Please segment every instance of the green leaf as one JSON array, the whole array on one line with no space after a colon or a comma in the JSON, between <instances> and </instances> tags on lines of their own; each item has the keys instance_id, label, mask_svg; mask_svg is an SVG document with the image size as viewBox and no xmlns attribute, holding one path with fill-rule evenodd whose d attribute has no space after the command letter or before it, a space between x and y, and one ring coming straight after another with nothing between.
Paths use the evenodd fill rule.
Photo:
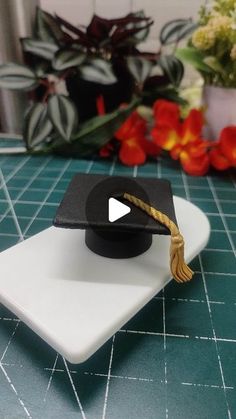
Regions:
<instances>
[{"instance_id":1,"label":"green leaf","mask_svg":"<svg viewBox=\"0 0 236 419\"><path fill-rule=\"evenodd\" d=\"M121 125L128 117L131 113L138 105L140 103L140 99L135 98L128 107L117 110L109 114L102 116L98 116L91 119L81 124L79 130L76 135L72 138L72 142L70 144L71 150L81 155L88 155L98 150L110 140L114 135L117 130ZM63 152L63 147L68 147L61 144L56 144L55 149Z\"/></svg>"},{"instance_id":2,"label":"green leaf","mask_svg":"<svg viewBox=\"0 0 236 419\"><path fill-rule=\"evenodd\" d=\"M150 31L150 27L148 27L141 30L137 32L137 33L132 36L134 43L138 43L143 42L147 39L148 36ZM141 20L141 22L130 23L127 25L127 29L140 28L141 28L145 25L144 24ZM145 19L146 18L145 14L143 10L140 10L140 11L133 13L132 12L132 16Z\"/></svg>"},{"instance_id":3,"label":"green leaf","mask_svg":"<svg viewBox=\"0 0 236 419\"><path fill-rule=\"evenodd\" d=\"M52 65L53 65L53 68L59 71L67 69L72 67L79 66L85 60L86 56L84 53L73 50L70 50L66 49L68 50L64 50L58 51L58 52L54 58Z\"/></svg>"},{"instance_id":4,"label":"green leaf","mask_svg":"<svg viewBox=\"0 0 236 419\"><path fill-rule=\"evenodd\" d=\"M191 19L177 19L169 22L164 25L160 33L160 34L159 38L162 45L166 45L179 42L181 40L191 33L196 29L197 25L193 23Z\"/></svg>"},{"instance_id":5,"label":"green leaf","mask_svg":"<svg viewBox=\"0 0 236 419\"><path fill-rule=\"evenodd\" d=\"M177 50L175 56L176 54L176 57L183 61L184 61L192 65L198 70L203 72L210 73L212 72L211 68L206 64L204 62L204 55L193 47L185 47L187 48L182 48Z\"/></svg>"},{"instance_id":6,"label":"green leaf","mask_svg":"<svg viewBox=\"0 0 236 419\"><path fill-rule=\"evenodd\" d=\"M36 12L35 31L36 37L42 40L42 41L49 42L62 41L64 38L64 34L57 21L52 15L44 11L38 7Z\"/></svg>"},{"instance_id":7,"label":"green leaf","mask_svg":"<svg viewBox=\"0 0 236 419\"><path fill-rule=\"evenodd\" d=\"M53 127L51 122L48 118L47 113L47 106L40 103L36 103L30 107L24 118L23 136L29 149L34 148L45 140L46 140L51 131Z\"/></svg>"},{"instance_id":8,"label":"green leaf","mask_svg":"<svg viewBox=\"0 0 236 419\"><path fill-rule=\"evenodd\" d=\"M204 63L215 72L218 73L225 75L225 71L222 65L219 61L215 56L208 56L203 59L203 61Z\"/></svg>"},{"instance_id":9,"label":"green leaf","mask_svg":"<svg viewBox=\"0 0 236 419\"><path fill-rule=\"evenodd\" d=\"M127 58L127 63L129 71L130 71L134 78L138 83L142 83L147 79L150 74L152 67L152 63L148 60L144 58L132 56L131 56Z\"/></svg>"},{"instance_id":10,"label":"green leaf","mask_svg":"<svg viewBox=\"0 0 236 419\"><path fill-rule=\"evenodd\" d=\"M72 101L68 97L61 95L53 95L49 98L48 105L48 114L51 121L55 129L58 133L65 141L70 142L72 133L77 125L78 119L77 111Z\"/></svg>"},{"instance_id":11,"label":"green leaf","mask_svg":"<svg viewBox=\"0 0 236 419\"><path fill-rule=\"evenodd\" d=\"M184 73L184 67L182 63L179 59L172 55L164 55L166 56L161 56L158 62L163 72L168 78L173 85L177 87L179 86L182 80Z\"/></svg>"},{"instance_id":12,"label":"green leaf","mask_svg":"<svg viewBox=\"0 0 236 419\"><path fill-rule=\"evenodd\" d=\"M87 63L80 66L80 74L82 79L92 82L107 85L111 84L116 83L117 80L113 72L112 66L110 62L104 60L99 58L94 58L96 59L91 59L87 61Z\"/></svg>"},{"instance_id":13,"label":"green leaf","mask_svg":"<svg viewBox=\"0 0 236 419\"><path fill-rule=\"evenodd\" d=\"M55 54L58 49L58 47L55 43L47 42L35 39L29 38L24 38L20 41L22 42L22 46L24 51L33 53L33 54L46 59L48 60L52 60Z\"/></svg>"},{"instance_id":14,"label":"green leaf","mask_svg":"<svg viewBox=\"0 0 236 419\"><path fill-rule=\"evenodd\" d=\"M28 90L32 89L37 83L37 78L34 72L29 68L23 65L16 64L12 63L8 63L0 66L0 87L5 88L11 89Z\"/></svg>"},{"instance_id":15,"label":"green leaf","mask_svg":"<svg viewBox=\"0 0 236 419\"><path fill-rule=\"evenodd\" d=\"M153 104L156 100L160 99L164 99L178 103L181 105L186 105L187 101L180 96L179 93L178 89L177 89L173 87L158 87L148 91L144 91L142 95L143 97L143 104L147 105L148 106L153 106Z\"/></svg>"}]
</instances>

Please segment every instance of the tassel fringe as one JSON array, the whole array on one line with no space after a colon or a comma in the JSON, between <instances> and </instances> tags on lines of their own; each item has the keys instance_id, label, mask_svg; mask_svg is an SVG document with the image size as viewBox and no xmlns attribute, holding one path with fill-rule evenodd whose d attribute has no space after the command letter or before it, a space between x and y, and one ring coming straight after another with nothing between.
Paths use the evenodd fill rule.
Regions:
<instances>
[{"instance_id":1,"label":"tassel fringe","mask_svg":"<svg viewBox=\"0 0 236 419\"><path fill-rule=\"evenodd\" d=\"M170 266L171 272L174 278L178 282L183 283L191 280L193 275L193 271L189 268L185 262L184 257L184 239L175 223L169 219L169 217L164 214L153 207L149 206L148 204L136 197L130 194L124 193L124 198L145 212L154 219L164 225L169 229L171 234L170 257Z\"/></svg>"}]
</instances>

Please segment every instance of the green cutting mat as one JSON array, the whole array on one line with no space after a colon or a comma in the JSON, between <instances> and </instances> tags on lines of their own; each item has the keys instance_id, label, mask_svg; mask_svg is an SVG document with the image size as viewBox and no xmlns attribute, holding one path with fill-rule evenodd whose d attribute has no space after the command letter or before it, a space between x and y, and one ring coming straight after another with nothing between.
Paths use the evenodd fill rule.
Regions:
<instances>
[{"instance_id":1,"label":"green cutting mat","mask_svg":"<svg viewBox=\"0 0 236 419\"><path fill-rule=\"evenodd\" d=\"M236 419L236 273L235 252L236 230L236 184L234 174L220 175L214 174L204 178L189 177L180 171L177 164L167 161L155 162L136 168L121 167L117 162L74 160L51 157L24 157L0 157L0 247L1 251L33 235L50 226L57 207L74 173L78 172L133 176L162 177L171 180L174 194L184 197L196 204L208 215L212 230L211 237L207 247L191 264L196 273L192 282L186 285L178 285L173 281L127 324L88 361L77 366L68 363L2 305L0 311L0 418L72 419L76 418L91 419ZM38 254L39 268L43 261Z\"/></svg>"}]
</instances>

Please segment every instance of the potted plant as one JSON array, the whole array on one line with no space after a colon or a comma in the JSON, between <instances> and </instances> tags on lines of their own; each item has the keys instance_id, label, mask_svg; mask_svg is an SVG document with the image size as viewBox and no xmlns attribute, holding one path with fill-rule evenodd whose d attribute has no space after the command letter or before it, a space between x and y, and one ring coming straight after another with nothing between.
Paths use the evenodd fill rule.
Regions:
<instances>
[{"instance_id":1,"label":"potted plant","mask_svg":"<svg viewBox=\"0 0 236 419\"><path fill-rule=\"evenodd\" d=\"M215 0L208 5L203 6L200 10L200 16L198 28L194 32L189 43L188 47L177 50L177 57L191 64L200 72L204 79L203 100L203 104L205 108L206 126L205 128L207 137L214 140L218 138L221 131L225 126L236 124L236 4L235 0Z\"/></svg>"},{"instance_id":2,"label":"potted plant","mask_svg":"<svg viewBox=\"0 0 236 419\"><path fill-rule=\"evenodd\" d=\"M187 19L180 19L167 23L160 32L161 49L155 53L141 52L137 45L146 39L153 21L142 12L132 13L117 19L104 19L95 15L87 27L74 26L59 16L54 16L38 8L36 15L34 29L34 37L21 39L26 65L8 63L0 66L0 87L28 91L30 105L25 114L23 132L23 136L29 153L47 153L52 152L75 155L88 155L98 150L106 144L129 115L139 104L150 105L158 98L165 98L181 102L178 91L183 75L183 64L172 54L164 52L164 47L170 44L174 45L188 33L192 31L193 23ZM119 107L125 103L126 107Z\"/></svg>"}]
</instances>

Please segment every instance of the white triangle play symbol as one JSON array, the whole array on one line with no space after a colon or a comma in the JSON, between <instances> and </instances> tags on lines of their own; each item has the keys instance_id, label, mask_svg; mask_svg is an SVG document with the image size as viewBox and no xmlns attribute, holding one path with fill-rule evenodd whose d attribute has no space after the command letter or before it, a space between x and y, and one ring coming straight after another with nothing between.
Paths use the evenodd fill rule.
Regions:
<instances>
[{"instance_id":1,"label":"white triangle play symbol","mask_svg":"<svg viewBox=\"0 0 236 419\"><path fill-rule=\"evenodd\" d=\"M108 216L109 222L113 222L121 218L126 215L131 211L130 207L122 203L116 199L114 198L109 198L109 205Z\"/></svg>"}]
</instances>

